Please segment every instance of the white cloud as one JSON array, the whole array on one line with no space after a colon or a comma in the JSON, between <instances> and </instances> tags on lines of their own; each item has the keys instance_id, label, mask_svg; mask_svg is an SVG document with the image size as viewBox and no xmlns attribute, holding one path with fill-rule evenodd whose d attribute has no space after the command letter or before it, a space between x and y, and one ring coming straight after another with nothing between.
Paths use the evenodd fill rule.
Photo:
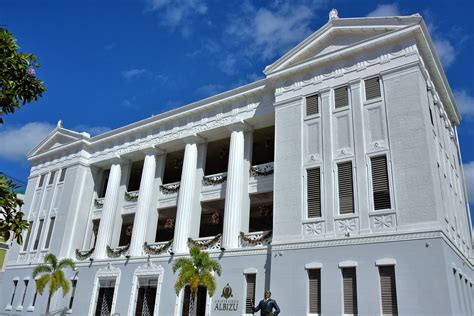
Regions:
<instances>
[{"instance_id":1,"label":"white cloud","mask_svg":"<svg viewBox=\"0 0 474 316\"><path fill-rule=\"evenodd\" d=\"M401 12L399 8L398 3L394 3L390 4L383 4L379 5L371 12L366 16L370 17L374 17L393 16L400 16Z\"/></svg>"},{"instance_id":2,"label":"white cloud","mask_svg":"<svg viewBox=\"0 0 474 316\"><path fill-rule=\"evenodd\" d=\"M137 78L143 75L147 72L147 70L142 68L134 68L136 69L131 69L124 71L122 71L122 75L125 79L130 80Z\"/></svg>"},{"instance_id":3,"label":"white cloud","mask_svg":"<svg viewBox=\"0 0 474 316\"><path fill-rule=\"evenodd\" d=\"M196 90L196 92L204 97L215 95L225 90L225 88L223 85L219 84L209 84L202 86Z\"/></svg>"},{"instance_id":4,"label":"white cloud","mask_svg":"<svg viewBox=\"0 0 474 316\"><path fill-rule=\"evenodd\" d=\"M314 30L310 25L314 17L315 6L317 6L319 2L309 2L305 1L301 4L296 4L289 1L281 1L268 8L257 8L249 2L244 2L239 11L232 17L226 30L227 34L240 41L240 45L245 48L245 53L251 56L257 55L263 59L267 60L283 53L310 34Z\"/></svg>"},{"instance_id":5,"label":"white cloud","mask_svg":"<svg viewBox=\"0 0 474 316\"><path fill-rule=\"evenodd\" d=\"M474 203L474 161L468 163L463 165L466 181L469 203Z\"/></svg>"},{"instance_id":6,"label":"white cloud","mask_svg":"<svg viewBox=\"0 0 474 316\"><path fill-rule=\"evenodd\" d=\"M165 26L169 27L173 30L180 26L183 36L188 36L193 31L189 24L189 20L206 14L208 9L207 4L202 0L148 0L148 10L150 11L157 12L160 16L160 22Z\"/></svg>"},{"instance_id":7,"label":"white cloud","mask_svg":"<svg viewBox=\"0 0 474 316\"><path fill-rule=\"evenodd\" d=\"M44 122L31 122L19 127L10 127L0 132L0 145L1 143L0 158L7 159L5 160L21 161L25 159L28 152L36 146L54 129L54 125Z\"/></svg>"},{"instance_id":8,"label":"white cloud","mask_svg":"<svg viewBox=\"0 0 474 316\"><path fill-rule=\"evenodd\" d=\"M433 43L435 47L441 62L445 67L447 67L452 64L455 60L457 53L457 52L452 43L446 38L441 37L434 35L433 38Z\"/></svg>"},{"instance_id":9,"label":"white cloud","mask_svg":"<svg viewBox=\"0 0 474 316\"><path fill-rule=\"evenodd\" d=\"M104 126L90 126L81 124L76 126L75 126L71 129L78 132L86 132L93 136L96 135L104 133L111 130L111 128Z\"/></svg>"},{"instance_id":10,"label":"white cloud","mask_svg":"<svg viewBox=\"0 0 474 316\"><path fill-rule=\"evenodd\" d=\"M470 95L468 91L464 90L455 90L453 91L456 101L456 102L462 115L464 115L467 117L474 117L474 96Z\"/></svg>"}]
</instances>

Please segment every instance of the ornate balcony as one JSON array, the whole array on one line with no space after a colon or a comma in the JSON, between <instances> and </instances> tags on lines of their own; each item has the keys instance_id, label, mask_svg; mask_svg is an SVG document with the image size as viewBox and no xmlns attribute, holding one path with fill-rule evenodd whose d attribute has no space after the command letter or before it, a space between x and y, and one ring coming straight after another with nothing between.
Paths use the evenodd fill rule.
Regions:
<instances>
[{"instance_id":1,"label":"ornate balcony","mask_svg":"<svg viewBox=\"0 0 474 316\"><path fill-rule=\"evenodd\" d=\"M125 193L124 197L127 202L133 203L137 202L139 194L139 190L137 190L135 191L125 192Z\"/></svg>"},{"instance_id":2,"label":"ornate balcony","mask_svg":"<svg viewBox=\"0 0 474 316\"><path fill-rule=\"evenodd\" d=\"M227 180L227 173L225 172L223 173L221 173L212 175L204 176L202 182L203 186L213 186L221 184Z\"/></svg>"},{"instance_id":3,"label":"ornate balcony","mask_svg":"<svg viewBox=\"0 0 474 316\"><path fill-rule=\"evenodd\" d=\"M149 244L146 241L143 246L143 250L146 255L159 255L166 254L173 255L173 248L172 250L173 242L173 238L172 240L161 242L157 242Z\"/></svg>"},{"instance_id":4,"label":"ornate balcony","mask_svg":"<svg viewBox=\"0 0 474 316\"><path fill-rule=\"evenodd\" d=\"M188 239L188 243L189 247L196 246L200 248L202 250L220 250L221 248L221 244L222 236L223 235L219 234L218 235L209 237L203 237L195 239L189 238Z\"/></svg>"},{"instance_id":5,"label":"ornate balcony","mask_svg":"<svg viewBox=\"0 0 474 316\"><path fill-rule=\"evenodd\" d=\"M105 198L96 198L94 201L94 205L96 209L102 209L104 205L104 202Z\"/></svg>"},{"instance_id":6,"label":"ornate balcony","mask_svg":"<svg viewBox=\"0 0 474 316\"><path fill-rule=\"evenodd\" d=\"M268 163L262 164L259 165L251 166L249 171L251 177L255 177L272 175L274 171L274 163L272 162Z\"/></svg>"},{"instance_id":7,"label":"ornate balcony","mask_svg":"<svg viewBox=\"0 0 474 316\"><path fill-rule=\"evenodd\" d=\"M115 248L111 248L108 244L106 249L107 251L107 256L111 258L117 258L123 255L123 256L127 257L129 253L130 244L128 244L124 246L120 246Z\"/></svg>"},{"instance_id":8,"label":"ornate balcony","mask_svg":"<svg viewBox=\"0 0 474 316\"><path fill-rule=\"evenodd\" d=\"M272 232L270 229L269 231L253 232L249 233L245 233L241 232L240 235L240 239L241 247L253 247L266 246L271 244L272 240Z\"/></svg>"},{"instance_id":9,"label":"ornate balcony","mask_svg":"<svg viewBox=\"0 0 474 316\"><path fill-rule=\"evenodd\" d=\"M180 187L180 182L173 182L175 183L171 183L160 185L160 190L162 194L167 195L175 194L179 191Z\"/></svg>"}]
</instances>

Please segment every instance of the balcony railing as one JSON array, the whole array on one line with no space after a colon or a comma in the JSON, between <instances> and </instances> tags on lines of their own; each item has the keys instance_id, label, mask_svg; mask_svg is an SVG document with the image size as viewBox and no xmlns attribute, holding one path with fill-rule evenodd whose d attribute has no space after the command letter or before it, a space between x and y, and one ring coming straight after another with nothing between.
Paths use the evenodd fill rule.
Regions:
<instances>
[{"instance_id":1,"label":"balcony railing","mask_svg":"<svg viewBox=\"0 0 474 316\"><path fill-rule=\"evenodd\" d=\"M272 175L274 171L274 163L272 162L268 163L258 165L252 166L251 165L249 172L250 172L250 176L255 177L261 176L265 176Z\"/></svg>"},{"instance_id":2,"label":"balcony railing","mask_svg":"<svg viewBox=\"0 0 474 316\"><path fill-rule=\"evenodd\" d=\"M173 182L175 183L171 183L160 185L160 190L163 194L167 195L176 193L179 191L180 187L180 182Z\"/></svg>"},{"instance_id":3,"label":"balcony railing","mask_svg":"<svg viewBox=\"0 0 474 316\"><path fill-rule=\"evenodd\" d=\"M272 232L273 231L270 230L266 231L246 233L241 232L240 235L240 239L241 247L252 247L265 246L271 244L272 240Z\"/></svg>"},{"instance_id":4,"label":"balcony railing","mask_svg":"<svg viewBox=\"0 0 474 316\"><path fill-rule=\"evenodd\" d=\"M107 256L113 258L117 258L123 255L127 257L129 253L129 250L130 244L128 244L124 246L115 247L117 248L111 248L108 244L106 248L107 252Z\"/></svg>"},{"instance_id":5,"label":"balcony railing","mask_svg":"<svg viewBox=\"0 0 474 316\"><path fill-rule=\"evenodd\" d=\"M168 254L172 255L174 254L172 249L173 243L173 238L172 240L161 242L157 242L149 244L146 242L144 243L143 248L144 253L148 255L155 255Z\"/></svg>"},{"instance_id":6,"label":"balcony railing","mask_svg":"<svg viewBox=\"0 0 474 316\"><path fill-rule=\"evenodd\" d=\"M188 239L188 244L190 247L195 246L199 247L202 250L220 250L221 248L221 240L222 234L217 234L219 235L208 237L203 237L195 239L189 238Z\"/></svg>"},{"instance_id":7,"label":"balcony railing","mask_svg":"<svg viewBox=\"0 0 474 316\"><path fill-rule=\"evenodd\" d=\"M94 201L94 205L96 209L102 209L104 204L104 199L106 198L96 198Z\"/></svg>"},{"instance_id":8,"label":"balcony railing","mask_svg":"<svg viewBox=\"0 0 474 316\"><path fill-rule=\"evenodd\" d=\"M93 253L95 249L96 248L92 248L89 250L81 251L78 249L75 250L75 255L77 260L82 261L87 259L90 258Z\"/></svg>"},{"instance_id":9,"label":"balcony railing","mask_svg":"<svg viewBox=\"0 0 474 316\"><path fill-rule=\"evenodd\" d=\"M221 173L212 175L204 176L202 182L203 186L212 186L216 185L221 184L227 180L227 173L225 172Z\"/></svg>"},{"instance_id":10,"label":"balcony railing","mask_svg":"<svg viewBox=\"0 0 474 316\"><path fill-rule=\"evenodd\" d=\"M139 190L137 190L135 191L125 192L125 200L128 202L133 202L131 203L137 202L139 194Z\"/></svg>"}]
</instances>

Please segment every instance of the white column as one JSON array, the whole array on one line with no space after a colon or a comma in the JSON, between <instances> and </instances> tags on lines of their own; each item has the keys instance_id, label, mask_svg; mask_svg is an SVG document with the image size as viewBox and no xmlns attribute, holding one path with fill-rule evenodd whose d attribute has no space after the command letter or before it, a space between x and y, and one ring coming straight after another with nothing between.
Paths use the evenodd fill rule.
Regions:
<instances>
[{"instance_id":1,"label":"white column","mask_svg":"<svg viewBox=\"0 0 474 316\"><path fill-rule=\"evenodd\" d=\"M121 177L121 166L118 161L114 161L111 167L106 192L102 214L100 221L98 234L94 254L95 259L101 259L106 258L106 246L110 245L110 241L113 227L113 223L116 211L118 199L119 199L119 192Z\"/></svg>"},{"instance_id":2,"label":"white column","mask_svg":"<svg viewBox=\"0 0 474 316\"><path fill-rule=\"evenodd\" d=\"M154 183L156 167L156 161L154 149L150 149L146 154L144 161L137 204L137 208L135 213L132 236L130 246L130 256L138 256L142 255L142 249L145 239L147 228L147 224L150 211L154 196Z\"/></svg>"},{"instance_id":3,"label":"white column","mask_svg":"<svg viewBox=\"0 0 474 316\"><path fill-rule=\"evenodd\" d=\"M244 143L245 145L243 126L239 125L232 129L230 144L228 169L225 207L224 216L223 234L221 246L226 249L239 248L239 236L241 225L241 217L243 202L243 186L248 184L243 184L244 176Z\"/></svg>"},{"instance_id":4,"label":"white column","mask_svg":"<svg viewBox=\"0 0 474 316\"><path fill-rule=\"evenodd\" d=\"M192 217L194 204L193 202L195 190L194 189L196 177L197 161L197 157L198 153L197 148L197 139L193 137L186 140L185 151L178 199L176 221L173 250L176 253L182 253L187 252L187 240L189 236Z\"/></svg>"}]
</instances>

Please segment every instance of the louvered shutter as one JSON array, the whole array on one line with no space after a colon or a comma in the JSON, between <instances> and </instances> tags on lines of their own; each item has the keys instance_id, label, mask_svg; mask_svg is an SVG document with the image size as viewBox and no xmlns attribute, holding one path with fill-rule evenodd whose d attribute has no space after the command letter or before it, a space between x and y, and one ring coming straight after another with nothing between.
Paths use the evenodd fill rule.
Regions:
<instances>
[{"instance_id":1,"label":"louvered shutter","mask_svg":"<svg viewBox=\"0 0 474 316\"><path fill-rule=\"evenodd\" d=\"M348 90L347 86L343 86L345 87L341 87L334 90L335 98L335 108L339 108L341 107L348 106L349 105L348 94Z\"/></svg>"},{"instance_id":2,"label":"louvered shutter","mask_svg":"<svg viewBox=\"0 0 474 316\"><path fill-rule=\"evenodd\" d=\"M338 164L338 178L339 200L339 204L340 214L354 213L353 183L352 166L352 162L346 162Z\"/></svg>"},{"instance_id":3,"label":"louvered shutter","mask_svg":"<svg viewBox=\"0 0 474 316\"><path fill-rule=\"evenodd\" d=\"M321 197L320 174L320 168L307 169L307 192L308 214L308 218L321 217Z\"/></svg>"},{"instance_id":4,"label":"louvered shutter","mask_svg":"<svg viewBox=\"0 0 474 316\"><path fill-rule=\"evenodd\" d=\"M252 306L253 307L254 306L255 298L256 277L256 274L246 274L246 284L247 282L246 291L245 312L247 314L252 314L253 312Z\"/></svg>"},{"instance_id":5,"label":"louvered shutter","mask_svg":"<svg viewBox=\"0 0 474 316\"><path fill-rule=\"evenodd\" d=\"M309 283L309 312L312 314L321 314L321 286L320 269L308 269Z\"/></svg>"},{"instance_id":6,"label":"louvered shutter","mask_svg":"<svg viewBox=\"0 0 474 316\"><path fill-rule=\"evenodd\" d=\"M394 270L394 266L381 266L379 268L381 289L382 311L383 315L398 315L398 311L396 289L395 274Z\"/></svg>"},{"instance_id":7,"label":"louvered shutter","mask_svg":"<svg viewBox=\"0 0 474 316\"><path fill-rule=\"evenodd\" d=\"M391 209L390 194L388 176L387 165L387 161L386 156L381 156L377 157L371 158L372 177L373 190L373 194L374 208L376 210L387 209Z\"/></svg>"},{"instance_id":8,"label":"louvered shutter","mask_svg":"<svg viewBox=\"0 0 474 316\"><path fill-rule=\"evenodd\" d=\"M381 97L380 85L378 76L377 77L365 80L365 84L366 100L376 99L377 98Z\"/></svg>"},{"instance_id":9,"label":"louvered shutter","mask_svg":"<svg viewBox=\"0 0 474 316\"><path fill-rule=\"evenodd\" d=\"M344 314L350 314L355 315L358 313L357 298L357 291L356 272L356 268L342 268L343 282Z\"/></svg>"},{"instance_id":10,"label":"louvered shutter","mask_svg":"<svg viewBox=\"0 0 474 316\"><path fill-rule=\"evenodd\" d=\"M318 95L312 95L314 96L310 96L306 97L306 114L307 116L314 115L319 113L319 106L318 99Z\"/></svg>"}]
</instances>

